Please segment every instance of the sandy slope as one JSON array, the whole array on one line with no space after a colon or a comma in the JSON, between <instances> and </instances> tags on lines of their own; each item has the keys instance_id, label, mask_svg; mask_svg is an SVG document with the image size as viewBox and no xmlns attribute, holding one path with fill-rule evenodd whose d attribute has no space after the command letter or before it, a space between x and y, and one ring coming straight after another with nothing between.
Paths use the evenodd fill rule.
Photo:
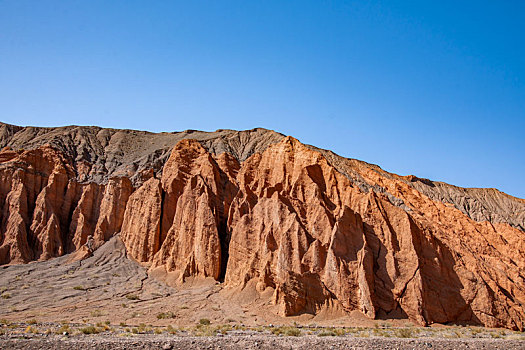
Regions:
<instances>
[{"instance_id":1,"label":"sandy slope","mask_svg":"<svg viewBox=\"0 0 525 350\"><path fill-rule=\"evenodd\" d=\"M226 323L234 321L248 325L264 324L290 324L294 322L333 325L373 325L374 321L368 319L358 313L354 316L341 314L322 314L315 316L306 314L295 317L282 318L270 311L273 307L269 302L270 295L265 298L254 299L250 287L242 291L225 289L221 284L211 279L188 279L184 286L170 287L160 279L149 276L146 269L127 257L125 249L119 237L114 237L95 252L93 256L82 261L71 261L75 255L68 255L43 262L34 262L29 264L5 266L0 267L0 287L9 298L0 300L0 317L12 321L23 321L35 318L40 321L97 322L109 320L113 324L124 322L131 325L142 323L157 325L194 325L200 318L207 318L216 323ZM167 319L158 319L157 315L163 312L173 312L175 317Z\"/></svg>"}]
</instances>

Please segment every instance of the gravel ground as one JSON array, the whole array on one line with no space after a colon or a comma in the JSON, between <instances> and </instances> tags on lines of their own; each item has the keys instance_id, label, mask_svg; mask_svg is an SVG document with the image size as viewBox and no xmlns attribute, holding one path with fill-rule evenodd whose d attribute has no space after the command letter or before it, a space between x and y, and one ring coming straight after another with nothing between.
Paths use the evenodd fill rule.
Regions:
<instances>
[{"instance_id":1,"label":"gravel ground","mask_svg":"<svg viewBox=\"0 0 525 350\"><path fill-rule=\"evenodd\" d=\"M517 349L525 349L525 341L516 339L492 339L488 338L480 339L473 338L469 339L421 338L414 339L373 337L364 338L351 336L322 337L311 335L306 335L297 337L255 333L248 333L203 337L183 336L163 334L154 334L126 336L106 334L65 336L57 335L5 334L0 337L0 349L62 349L66 350L87 349L161 349L165 350L176 349L278 349L318 349L322 350L335 349L496 349L512 350Z\"/></svg>"}]
</instances>

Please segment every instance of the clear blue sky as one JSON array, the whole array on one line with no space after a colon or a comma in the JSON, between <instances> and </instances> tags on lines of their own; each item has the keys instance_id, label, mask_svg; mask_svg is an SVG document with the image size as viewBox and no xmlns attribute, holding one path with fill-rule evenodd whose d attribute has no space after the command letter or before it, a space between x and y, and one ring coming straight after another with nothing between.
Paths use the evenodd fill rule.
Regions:
<instances>
[{"instance_id":1,"label":"clear blue sky","mask_svg":"<svg viewBox=\"0 0 525 350\"><path fill-rule=\"evenodd\" d=\"M191 129L212 130L220 128L243 129L264 127L297 137L303 142L333 150L341 155L375 163L387 170L404 175L411 174L466 187L495 187L520 198L525 196L525 1L175 1L48 1L0 0L0 120L19 125L55 126L72 124L163 131Z\"/></svg>"}]
</instances>

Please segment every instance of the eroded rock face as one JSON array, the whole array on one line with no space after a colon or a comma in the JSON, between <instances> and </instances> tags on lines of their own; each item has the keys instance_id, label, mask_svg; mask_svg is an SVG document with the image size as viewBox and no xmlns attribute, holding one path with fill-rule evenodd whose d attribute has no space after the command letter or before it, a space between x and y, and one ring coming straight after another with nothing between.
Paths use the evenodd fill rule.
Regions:
<instances>
[{"instance_id":1,"label":"eroded rock face","mask_svg":"<svg viewBox=\"0 0 525 350\"><path fill-rule=\"evenodd\" d=\"M131 195L127 204L122 227L122 232L121 237L127 248L128 253L136 260L140 262L147 262L151 260L160 247L160 231L162 199L162 190L158 179L152 178L147 181Z\"/></svg>"},{"instance_id":2,"label":"eroded rock face","mask_svg":"<svg viewBox=\"0 0 525 350\"><path fill-rule=\"evenodd\" d=\"M222 281L229 289L255 286L257 291L273 290L273 301L283 316L305 312L316 313L335 304L346 310L359 310L370 318L407 318L420 324L459 322L523 329L525 324L525 240L520 221L525 211L521 200L487 191L483 212L490 212L492 203L500 203L494 214L480 217L459 207L461 191L435 185L441 192L421 188L420 181L387 173L375 166L339 157L303 144L291 137L272 139L247 133L216 139L198 140L183 139L174 146L161 169L137 167L128 176L112 177L106 183L80 182L81 177L91 176L94 166L81 157L73 159L49 145L26 151L5 149L0 152L0 189L1 215L0 264L48 259L85 248L88 238L92 235L96 247L120 232L129 256L140 262L176 275L181 283L188 277L207 277ZM439 200L437 193L449 194L448 200ZM3 133L5 139L16 131L9 129ZM515 212L506 214L503 208L511 206Z\"/></svg>"},{"instance_id":3,"label":"eroded rock face","mask_svg":"<svg viewBox=\"0 0 525 350\"><path fill-rule=\"evenodd\" d=\"M154 260L154 266L166 266L167 271L178 271L182 280L188 276L199 276L219 278L221 265L221 251L219 235L219 219L216 207L220 199L220 170L209 153L197 141L185 140L177 144L165 165L162 178L162 183L165 193L163 207L164 211L162 237L162 245Z\"/></svg>"},{"instance_id":4,"label":"eroded rock face","mask_svg":"<svg viewBox=\"0 0 525 350\"><path fill-rule=\"evenodd\" d=\"M23 263L35 260L44 260L78 250L87 242L89 236L94 236L95 245L99 245L110 238L114 233L119 232L122 224L124 209L132 189L131 182L126 178L111 178L106 186L94 183L82 184L77 182L74 166L62 153L48 146L44 146L33 150L15 152L7 148L0 152L0 203L2 204L0 242L0 263Z\"/></svg>"},{"instance_id":5,"label":"eroded rock face","mask_svg":"<svg viewBox=\"0 0 525 350\"><path fill-rule=\"evenodd\" d=\"M292 315L302 312L317 312L337 301L347 310L357 309L370 317L406 317L421 324L453 322L481 323L490 326L523 327L523 283L524 251L521 242L522 232L508 225L475 222L455 208L434 201L414 189L402 179L387 178L372 169L361 170L361 175L369 184L386 188L390 195L373 191L364 192L346 176L335 170L321 153L306 147L292 137L285 139L240 163L222 156L213 158L198 142L184 141L175 147L164 169L162 180L163 203L161 245L149 261L156 267L164 265L167 271L178 271L182 281L185 276L209 276L219 280L223 271L226 286L242 288L252 281L260 291L269 287L274 289L274 300L283 315ZM517 244L517 249L507 255L500 236ZM390 196L400 199L408 210L392 203ZM504 275L521 282L512 284ZM486 244L488 239L502 243ZM226 252L220 241L228 243Z\"/></svg>"},{"instance_id":6,"label":"eroded rock face","mask_svg":"<svg viewBox=\"0 0 525 350\"><path fill-rule=\"evenodd\" d=\"M370 317L392 317L405 316L421 324L454 320L488 325L522 328L524 320L523 303L523 245L510 254L501 246L486 245L487 241L501 241L499 235L518 243L524 233L507 225L496 226L474 222L456 209L431 200L402 181L393 181L379 176L373 178L371 173L364 174L372 183L383 186L410 207L408 212L393 204L387 196L371 191L364 193L344 176L334 170L323 157L293 139L289 138L242 163L238 178L240 191L233 203L229 220L232 232L226 282L233 285L256 279L261 287L269 286L276 289L275 301L281 304L283 314L292 315L305 310L314 311L322 304L334 298L349 310L358 309ZM515 277L520 283L511 283L502 276L507 273Z\"/></svg>"}]
</instances>

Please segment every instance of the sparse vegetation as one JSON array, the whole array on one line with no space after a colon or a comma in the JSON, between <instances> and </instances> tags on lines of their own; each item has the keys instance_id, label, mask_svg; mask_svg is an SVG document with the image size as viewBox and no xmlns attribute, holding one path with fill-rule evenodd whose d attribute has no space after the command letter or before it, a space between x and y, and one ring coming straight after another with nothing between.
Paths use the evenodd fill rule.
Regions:
<instances>
[{"instance_id":1,"label":"sparse vegetation","mask_svg":"<svg viewBox=\"0 0 525 350\"><path fill-rule=\"evenodd\" d=\"M3 292L1 295L1 296L3 299L7 299L11 298L11 294L7 292Z\"/></svg>"},{"instance_id":2,"label":"sparse vegetation","mask_svg":"<svg viewBox=\"0 0 525 350\"><path fill-rule=\"evenodd\" d=\"M278 327L272 328L271 332L276 335L294 336L298 336L301 334L301 330L296 327L290 326L280 326L282 327Z\"/></svg>"},{"instance_id":3,"label":"sparse vegetation","mask_svg":"<svg viewBox=\"0 0 525 350\"><path fill-rule=\"evenodd\" d=\"M462 338L463 337L463 333L462 332L458 330L454 330L452 334L452 337L458 338Z\"/></svg>"},{"instance_id":4,"label":"sparse vegetation","mask_svg":"<svg viewBox=\"0 0 525 350\"><path fill-rule=\"evenodd\" d=\"M191 334L195 336L215 336L220 333L224 335L235 328L228 324L218 325L213 326L205 321L202 323L198 323L194 328L190 330ZM177 331L172 327L168 325L168 331L173 334ZM178 331L182 331L184 329L179 329ZM207 320L206 318L202 320Z\"/></svg>"},{"instance_id":5,"label":"sparse vegetation","mask_svg":"<svg viewBox=\"0 0 525 350\"><path fill-rule=\"evenodd\" d=\"M370 337L370 336L369 332L365 331L360 331L362 332L358 332L356 335L357 337L361 337L366 338Z\"/></svg>"},{"instance_id":6,"label":"sparse vegetation","mask_svg":"<svg viewBox=\"0 0 525 350\"><path fill-rule=\"evenodd\" d=\"M136 334L142 334L151 332L152 330L151 326L146 326L146 324L142 323L137 327L135 327L131 328L131 333ZM129 328L125 329L129 332Z\"/></svg>"},{"instance_id":7,"label":"sparse vegetation","mask_svg":"<svg viewBox=\"0 0 525 350\"><path fill-rule=\"evenodd\" d=\"M346 334L347 333L344 329L340 328L327 328L329 329L321 330L317 335L322 337L325 336L342 336Z\"/></svg>"},{"instance_id":8,"label":"sparse vegetation","mask_svg":"<svg viewBox=\"0 0 525 350\"><path fill-rule=\"evenodd\" d=\"M321 337L328 336L336 336L336 333L330 330L326 330L319 332L317 335Z\"/></svg>"},{"instance_id":9,"label":"sparse vegetation","mask_svg":"<svg viewBox=\"0 0 525 350\"><path fill-rule=\"evenodd\" d=\"M264 332L265 330L266 329L262 326L258 326L251 329L254 331L259 332ZM231 326L230 327L231 329Z\"/></svg>"},{"instance_id":10,"label":"sparse vegetation","mask_svg":"<svg viewBox=\"0 0 525 350\"><path fill-rule=\"evenodd\" d=\"M381 328L374 328L373 331L374 336L385 337L390 337L391 335L389 331L385 329Z\"/></svg>"},{"instance_id":11,"label":"sparse vegetation","mask_svg":"<svg viewBox=\"0 0 525 350\"><path fill-rule=\"evenodd\" d=\"M346 334L347 333L345 329L341 328L336 328L332 330L336 333L337 336L342 336Z\"/></svg>"},{"instance_id":12,"label":"sparse vegetation","mask_svg":"<svg viewBox=\"0 0 525 350\"><path fill-rule=\"evenodd\" d=\"M416 332L411 328L400 328L395 330L395 336L399 337L400 338L412 338L414 337Z\"/></svg>"},{"instance_id":13,"label":"sparse vegetation","mask_svg":"<svg viewBox=\"0 0 525 350\"><path fill-rule=\"evenodd\" d=\"M176 316L173 312L169 311L170 312L163 312L156 315L157 319L171 319L176 317Z\"/></svg>"},{"instance_id":14,"label":"sparse vegetation","mask_svg":"<svg viewBox=\"0 0 525 350\"><path fill-rule=\"evenodd\" d=\"M391 328L392 326L393 325L389 322L379 322L381 323L377 323L374 325L378 328Z\"/></svg>"},{"instance_id":15,"label":"sparse vegetation","mask_svg":"<svg viewBox=\"0 0 525 350\"><path fill-rule=\"evenodd\" d=\"M80 328L79 330L81 333L86 334L97 334L101 331L94 326L86 326L88 327Z\"/></svg>"},{"instance_id":16,"label":"sparse vegetation","mask_svg":"<svg viewBox=\"0 0 525 350\"><path fill-rule=\"evenodd\" d=\"M126 298L130 300L137 300L140 298L135 294L129 294L125 296L127 297Z\"/></svg>"},{"instance_id":17,"label":"sparse vegetation","mask_svg":"<svg viewBox=\"0 0 525 350\"><path fill-rule=\"evenodd\" d=\"M146 333L151 331L152 330L151 326L147 326L143 323L140 323L138 328L140 333Z\"/></svg>"},{"instance_id":18,"label":"sparse vegetation","mask_svg":"<svg viewBox=\"0 0 525 350\"><path fill-rule=\"evenodd\" d=\"M84 291L86 289L81 285L76 285L78 286L74 286L73 289L76 290L80 290Z\"/></svg>"},{"instance_id":19,"label":"sparse vegetation","mask_svg":"<svg viewBox=\"0 0 525 350\"><path fill-rule=\"evenodd\" d=\"M232 330L232 329L231 325L227 324L223 325L220 325L216 327L216 330L217 332L225 335L226 334L230 331ZM262 326L261 329L260 331L262 331Z\"/></svg>"},{"instance_id":20,"label":"sparse vegetation","mask_svg":"<svg viewBox=\"0 0 525 350\"><path fill-rule=\"evenodd\" d=\"M248 328L243 325L241 325L237 324L233 326L233 329L238 330L242 330L240 331L248 330L246 329Z\"/></svg>"},{"instance_id":21,"label":"sparse vegetation","mask_svg":"<svg viewBox=\"0 0 525 350\"><path fill-rule=\"evenodd\" d=\"M58 334L62 334L66 333L67 334L71 333L71 329L69 325L70 324L64 324L54 333Z\"/></svg>"},{"instance_id":22,"label":"sparse vegetation","mask_svg":"<svg viewBox=\"0 0 525 350\"><path fill-rule=\"evenodd\" d=\"M34 334L38 333L38 329L35 327L31 326L27 326L26 330L25 328L25 333L30 333Z\"/></svg>"},{"instance_id":23,"label":"sparse vegetation","mask_svg":"<svg viewBox=\"0 0 525 350\"><path fill-rule=\"evenodd\" d=\"M199 324L202 325L210 325L211 323L211 321L210 320L206 318L203 318L199 320Z\"/></svg>"},{"instance_id":24,"label":"sparse vegetation","mask_svg":"<svg viewBox=\"0 0 525 350\"><path fill-rule=\"evenodd\" d=\"M98 310L93 310L91 313L91 317L98 317L102 316L102 312L101 311L97 309Z\"/></svg>"},{"instance_id":25,"label":"sparse vegetation","mask_svg":"<svg viewBox=\"0 0 525 350\"><path fill-rule=\"evenodd\" d=\"M170 325L168 325L166 329L167 332L171 334L176 334L179 330Z\"/></svg>"},{"instance_id":26,"label":"sparse vegetation","mask_svg":"<svg viewBox=\"0 0 525 350\"><path fill-rule=\"evenodd\" d=\"M213 318L197 318L194 326L186 327L179 327L175 323L179 321L169 321L169 319L178 318L178 310L161 312L155 315L160 320L167 320L163 326L155 326L137 323L151 316L151 311L144 310L132 313L135 320L128 320L134 326L127 326L125 322L110 322L107 316L95 318L110 313L100 309L90 309L91 317L84 317L84 325L67 322L79 322L77 318L69 320L58 321L55 323L41 322L49 317L42 313L34 313L26 314L26 318L15 322L0 318L0 330L9 334L30 334L39 334L39 336L46 334L71 335L104 333L113 332L119 336L138 334L163 334L205 336L225 335L232 331L247 332L259 332L267 335L271 333L278 336L294 336L309 335L321 337L349 337L418 338L431 338L443 341L450 339L476 338L480 341L488 341L492 339L525 340L525 333L503 329L492 329L474 326L464 326L434 325L430 327L411 326L407 327L397 320L392 323L376 322L370 327L324 327L314 324L303 326L298 324L275 326L248 326L244 324L242 316L237 322L232 319L224 319L221 324ZM134 309L130 309L130 313L125 314L126 319ZM130 303L130 307L137 306ZM342 340L333 339L338 342Z\"/></svg>"},{"instance_id":27,"label":"sparse vegetation","mask_svg":"<svg viewBox=\"0 0 525 350\"><path fill-rule=\"evenodd\" d=\"M481 333L482 330L479 328L471 328L469 329L471 334L471 335L475 336L480 333Z\"/></svg>"},{"instance_id":28,"label":"sparse vegetation","mask_svg":"<svg viewBox=\"0 0 525 350\"><path fill-rule=\"evenodd\" d=\"M91 335L112 332L119 336L131 336L139 334L159 335L163 333L175 335L187 335L208 337L220 335L225 335L234 330L239 331L260 332L266 334L272 333L277 336L296 337L303 335L311 335L321 337L338 337L350 335L354 337L365 338L373 336L378 337L418 338L419 337L439 339L443 340L447 338L482 338L486 341L492 339L525 340L524 333L502 329L489 329L481 327L400 327L377 325L373 327L329 327L309 326L303 329L300 325L278 326L248 326L241 324L213 324L208 318L202 318L193 327L183 328L172 325L164 327L155 327L142 323L129 328L124 322L120 322L120 327L112 328L109 320L98 322L94 324L88 323L93 321L87 320L88 324L72 326L66 321L42 328L36 319L29 319L22 322L11 323L5 319L0 319L0 333L33 334L40 336L47 334L70 335L82 334Z\"/></svg>"},{"instance_id":29,"label":"sparse vegetation","mask_svg":"<svg viewBox=\"0 0 525 350\"><path fill-rule=\"evenodd\" d=\"M99 321L96 325L99 330L108 331L112 328L109 327L109 324L104 323L100 322Z\"/></svg>"}]
</instances>

